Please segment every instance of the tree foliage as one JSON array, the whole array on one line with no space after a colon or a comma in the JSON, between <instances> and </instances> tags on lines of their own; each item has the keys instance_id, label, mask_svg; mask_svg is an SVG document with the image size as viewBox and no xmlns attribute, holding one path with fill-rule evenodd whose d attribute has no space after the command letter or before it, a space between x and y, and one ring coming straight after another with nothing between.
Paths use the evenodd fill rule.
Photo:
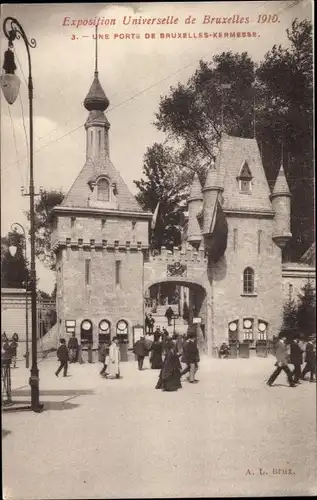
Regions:
<instances>
[{"instance_id":1,"label":"tree foliage","mask_svg":"<svg viewBox=\"0 0 317 500\"><path fill-rule=\"evenodd\" d=\"M285 303L283 310L283 323L281 331L281 334L286 335L288 339L291 339L298 336L305 340L307 340L309 336L316 334L316 294L315 289L309 281L307 281L302 288L297 301L293 299Z\"/></svg>"},{"instance_id":2,"label":"tree foliage","mask_svg":"<svg viewBox=\"0 0 317 500\"><path fill-rule=\"evenodd\" d=\"M274 45L271 51L267 53L264 60L257 70L257 77L260 87L260 93L257 113L259 117L257 128L257 136L262 143L263 161L267 176L272 186L277 175L281 158L281 144L283 144L283 159L285 172L292 192L292 229L293 237L288 248L290 258L297 259L303 254L314 240L313 228L314 196L313 179L314 175L313 158L313 89L312 24L305 20L301 22L294 20L287 34L291 46L287 49Z\"/></svg>"},{"instance_id":3,"label":"tree foliage","mask_svg":"<svg viewBox=\"0 0 317 500\"><path fill-rule=\"evenodd\" d=\"M54 255L51 251L50 239L51 235L51 230L50 219L53 207L61 204L65 196L62 190L43 190L35 204L35 253L42 261L52 269L54 269L55 261ZM30 220L30 212L27 213L28 220Z\"/></svg>"},{"instance_id":4,"label":"tree foliage","mask_svg":"<svg viewBox=\"0 0 317 500\"><path fill-rule=\"evenodd\" d=\"M175 183L175 173L171 167L172 161L168 147L164 149L163 145L155 143L152 147L147 150L144 160L143 171L145 178L138 181L134 181L139 190L137 199L143 208L151 211L154 213L158 203L160 202L157 220L155 227L151 233L151 244L153 248L158 248L163 245L169 246L169 244L180 244L180 209L179 204L183 197L181 191L181 185Z\"/></svg>"},{"instance_id":5,"label":"tree foliage","mask_svg":"<svg viewBox=\"0 0 317 500\"><path fill-rule=\"evenodd\" d=\"M309 281L302 287L302 293L298 295L300 299L297 312L298 326L299 331L306 340L310 336L316 333L316 296L315 289Z\"/></svg>"},{"instance_id":6,"label":"tree foliage","mask_svg":"<svg viewBox=\"0 0 317 500\"><path fill-rule=\"evenodd\" d=\"M283 321L281 330L280 335L285 335L289 340L296 337L298 334L298 307L296 302L294 299L290 299L284 304L283 309Z\"/></svg>"},{"instance_id":7,"label":"tree foliage","mask_svg":"<svg viewBox=\"0 0 317 500\"><path fill-rule=\"evenodd\" d=\"M313 76L312 53L312 24L308 21L294 20L287 34L289 42L289 48L274 45L257 66L246 52L240 53L224 52L214 56L210 62L200 61L198 68L186 84L179 84L171 88L168 94L161 97L154 125L167 136L165 142L159 146L173 171L173 183L185 194L196 171L203 183L207 170L217 154L219 141L222 130L230 135L245 137L256 137L261 150L265 173L272 189L282 160L292 194L292 239L287 250L290 259L297 259L310 245L314 239L313 230L313 139ZM153 186L146 180L142 186L143 207L151 209ZM146 151L145 162L153 155L157 156L159 145L155 144ZM143 171L146 177L152 174L145 163ZM165 219L168 223L168 212Z\"/></svg>"}]
</instances>

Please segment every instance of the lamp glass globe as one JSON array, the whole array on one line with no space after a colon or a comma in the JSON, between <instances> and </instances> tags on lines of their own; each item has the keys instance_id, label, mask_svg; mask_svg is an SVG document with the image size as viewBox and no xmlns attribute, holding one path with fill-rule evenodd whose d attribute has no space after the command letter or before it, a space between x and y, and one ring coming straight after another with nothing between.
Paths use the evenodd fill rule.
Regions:
<instances>
[{"instance_id":1,"label":"lamp glass globe","mask_svg":"<svg viewBox=\"0 0 317 500\"><path fill-rule=\"evenodd\" d=\"M2 89L5 98L9 104L13 104L17 98L19 92L20 86L20 80L18 76L14 74L3 74L0 78L0 85Z\"/></svg>"},{"instance_id":2,"label":"lamp glass globe","mask_svg":"<svg viewBox=\"0 0 317 500\"><path fill-rule=\"evenodd\" d=\"M13 257L16 255L17 250L17 246L13 245L10 245L9 248L10 255Z\"/></svg>"}]
</instances>

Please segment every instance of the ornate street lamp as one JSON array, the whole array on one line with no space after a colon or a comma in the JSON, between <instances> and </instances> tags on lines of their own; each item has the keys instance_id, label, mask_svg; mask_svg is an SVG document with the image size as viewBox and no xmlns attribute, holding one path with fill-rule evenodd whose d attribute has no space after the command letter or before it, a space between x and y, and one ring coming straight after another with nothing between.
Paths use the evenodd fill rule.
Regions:
<instances>
[{"instance_id":1,"label":"ornate street lamp","mask_svg":"<svg viewBox=\"0 0 317 500\"><path fill-rule=\"evenodd\" d=\"M29 72L28 77L29 113L30 157L30 182L29 187L30 207L30 225L31 247L30 270L31 283L32 333L32 360L31 375L29 379L29 383L31 388L31 409L36 412L40 412L43 408L39 401L39 372L37 362L37 304L36 281L35 256L35 235L34 192L33 155L33 87L30 48L36 48L36 43L35 39L28 39L20 23L14 17L6 17L3 23L3 28L4 34L8 40L8 49L5 53L3 68L5 72L0 82L5 97L9 104L14 103L19 91L19 80L15 73L16 67L14 59L13 42L22 38L26 47L28 59L28 68Z\"/></svg>"},{"instance_id":2,"label":"ornate street lamp","mask_svg":"<svg viewBox=\"0 0 317 500\"><path fill-rule=\"evenodd\" d=\"M14 233L18 233L17 229L19 228L22 230L24 239L23 238L24 243L23 248L24 252L25 266L25 309L26 331L26 350L25 354L26 364L26 368L29 368L29 342L28 319L28 271L26 263L27 262L26 243L26 235L24 227L19 223L16 222L11 225L11 229L12 229ZM14 240L9 247L9 252L13 258L16 254L17 250L17 246Z\"/></svg>"}]
</instances>

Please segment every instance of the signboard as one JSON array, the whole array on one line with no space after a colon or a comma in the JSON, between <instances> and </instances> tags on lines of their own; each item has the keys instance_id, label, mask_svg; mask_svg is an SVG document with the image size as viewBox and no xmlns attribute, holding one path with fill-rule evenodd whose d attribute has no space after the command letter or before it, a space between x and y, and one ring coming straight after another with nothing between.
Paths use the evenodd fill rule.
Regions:
<instances>
[{"instance_id":1,"label":"signboard","mask_svg":"<svg viewBox=\"0 0 317 500\"><path fill-rule=\"evenodd\" d=\"M201 324L202 320L202 318L200 317L194 317L193 320L193 324Z\"/></svg>"},{"instance_id":2,"label":"signboard","mask_svg":"<svg viewBox=\"0 0 317 500\"><path fill-rule=\"evenodd\" d=\"M75 333L76 321L74 320L65 320L66 332L67 333Z\"/></svg>"},{"instance_id":3,"label":"signboard","mask_svg":"<svg viewBox=\"0 0 317 500\"><path fill-rule=\"evenodd\" d=\"M140 325L138 325L133 327L133 343L134 343L140 339L140 337L144 335L144 327Z\"/></svg>"}]
</instances>

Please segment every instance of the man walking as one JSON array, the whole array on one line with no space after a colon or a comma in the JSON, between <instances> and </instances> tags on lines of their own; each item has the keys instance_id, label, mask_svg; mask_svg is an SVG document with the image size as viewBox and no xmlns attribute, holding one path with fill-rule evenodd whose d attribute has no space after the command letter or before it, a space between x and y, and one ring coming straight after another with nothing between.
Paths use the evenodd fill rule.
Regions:
<instances>
[{"instance_id":1,"label":"man walking","mask_svg":"<svg viewBox=\"0 0 317 500\"><path fill-rule=\"evenodd\" d=\"M266 385L272 386L274 382L282 370L286 373L290 387L297 387L293 380L291 371L288 365L288 354L286 344L286 337L284 336L277 341L275 352L275 355L277 360L275 364L276 370L272 374L268 380Z\"/></svg>"},{"instance_id":2,"label":"man walking","mask_svg":"<svg viewBox=\"0 0 317 500\"><path fill-rule=\"evenodd\" d=\"M303 362L303 358L302 351L301 347L299 346L298 339L294 339L291 341L290 348L290 363L293 364L294 368L292 375L293 375L293 379L295 384L299 384L301 382L299 381L301 374L301 366Z\"/></svg>"},{"instance_id":3,"label":"man walking","mask_svg":"<svg viewBox=\"0 0 317 500\"><path fill-rule=\"evenodd\" d=\"M166 319L167 317L168 322L168 326L171 326L171 321L174 315L174 313L173 309L169 306L166 311L165 314Z\"/></svg>"},{"instance_id":4,"label":"man walking","mask_svg":"<svg viewBox=\"0 0 317 500\"><path fill-rule=\"evenodd\" d=\"M68 350L67 348L65 339L61 338L60 341L60 345L57 350L57 357L60 363L60 365L55 374L58 378L59 373L63 368L64 370L63 376L66 377L67 376L68 362Z\"/></svg>"},{"instance_id":5,"label":"man walking","mask_svg":"<svg viewBox=\"0 0 317 500\"><path fill-rule=\"evenodd\" d=\"M100 370L100 375L105 375L106 379L107 377L106 372L109 360L109 345L106 343L105 343L101 346L100 353L101 360L103 363L103 367L101 371Z\"/></svg>"},{"instance_id":6,"label":"man walking","mask_svg":"<svg viewBox=\"0 0 317 500\"><path fill-rule=\"evenodd\" d=\"M133 352L137 357L138 365L138 369L141 370L143 369L143 365L144 359L148 351L146 345L144 336L141 336L139 340L134 344Z\"/></svg>"},{"instance_id":7,"label":"man walking","mask_svg":"<svg viewBox=\"0 0 317 500\"><path fill-rule=\"evenodd\" d=\"M189 379L190 383L195 383L199 381L195 380L195 375L198 369L198 365L200 358L198 349L195 338L194 334L189 334L187 341L183 348L184 361L185 359L187 364L186 368L182 370L181 375L182 376L189 372Z\"/></svg>"}]
</instances>

